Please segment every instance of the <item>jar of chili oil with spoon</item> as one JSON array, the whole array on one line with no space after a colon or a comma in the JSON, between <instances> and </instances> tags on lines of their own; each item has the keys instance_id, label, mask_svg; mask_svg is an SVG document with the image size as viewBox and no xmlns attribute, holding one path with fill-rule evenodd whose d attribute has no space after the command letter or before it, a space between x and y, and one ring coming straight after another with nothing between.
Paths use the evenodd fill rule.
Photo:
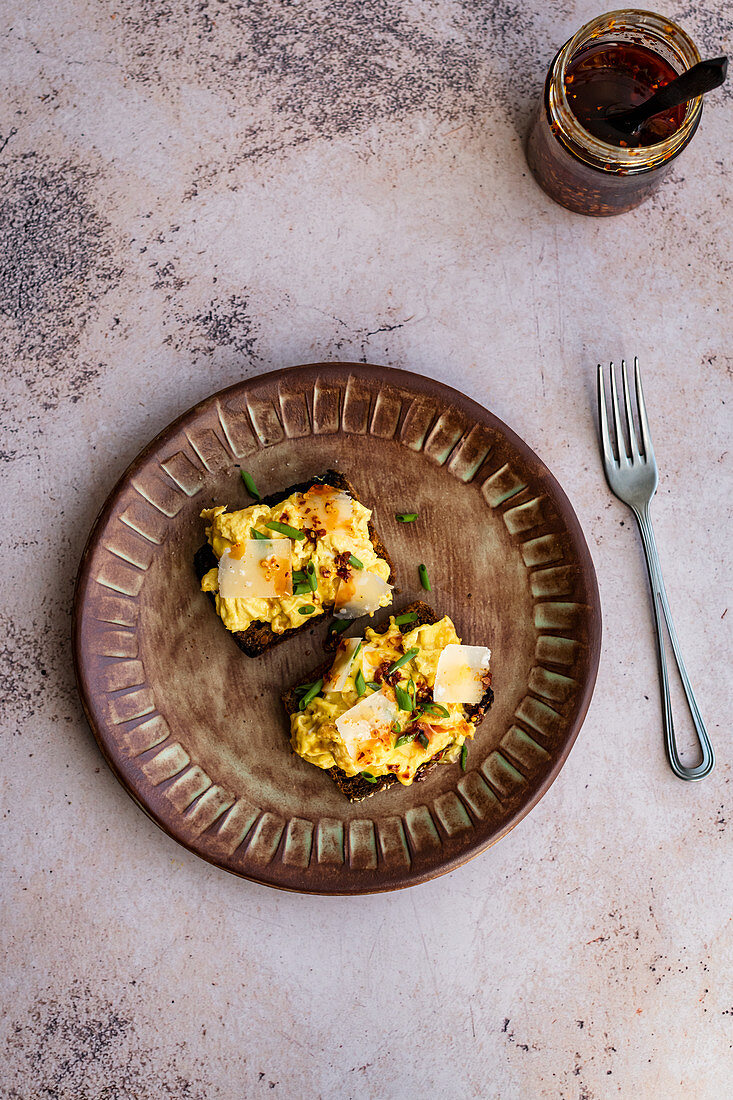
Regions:
<instances>
[{"instance_id":1,"label":"jar of chili oil with spoon","mask_svg":"<svg viewBox=\"0 0 733 1100\"><path fill-rule=\"evenodd\" d=\"M557 53L547 75L543 96L534 117L527 140L527 161L536 181L553 200L570 210L592 216L610 216L632 210L651 195L669 169L672 161L692 139L702 114L702 96L647 120L634 135L613 130L612 112L629 109L647 100L662 86L700 61L698 50L686 33L668 18L648 11L625 9L605 14L584 25Z\"/></svg>"}]
</instances>

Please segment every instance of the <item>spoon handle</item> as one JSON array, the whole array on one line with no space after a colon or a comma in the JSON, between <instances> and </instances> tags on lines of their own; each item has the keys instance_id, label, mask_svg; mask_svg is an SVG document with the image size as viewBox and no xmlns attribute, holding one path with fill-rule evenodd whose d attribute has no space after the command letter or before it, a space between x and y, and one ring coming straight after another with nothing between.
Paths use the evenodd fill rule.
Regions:
<instances>
[{"instance_id":1,"label":"spoon handle","mask_svg":"<svg viewBox=\"0 0 733 1100\"><path fill-rule=\"evenodd\" d=\"M727 56L700 62L660 89L649 99L624 115L629 121L633 117L641 121L663 111L668 110L716 88L725 81L727 72Z\"/></svg>"}]
</instances>

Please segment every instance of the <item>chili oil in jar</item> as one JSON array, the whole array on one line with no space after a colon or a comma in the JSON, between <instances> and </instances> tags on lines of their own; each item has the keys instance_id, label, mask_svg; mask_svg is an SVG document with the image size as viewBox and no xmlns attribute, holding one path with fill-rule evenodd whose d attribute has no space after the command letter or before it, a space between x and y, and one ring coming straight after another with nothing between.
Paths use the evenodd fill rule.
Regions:
<instances>
[{"instance_id":1,"label":"chili oil in jar","mask_svg":"<svg viewBox=\"0 0 733 1100\"><path fill-rule=\"evenodd\" d=\"M527 161L536 180L551 198L572 211L593 216L608 216L632 210L652 194L670 168L671 162L689 142L697 129L702 111L702 97L649 119L632 138L614 130L605 113L635 107L701 59L696 47L683 30L663 15L627 8L603 15L585 25L557 54L548 71L542 100L538 105L527 140Z\"/></svg>"}]
</instances>

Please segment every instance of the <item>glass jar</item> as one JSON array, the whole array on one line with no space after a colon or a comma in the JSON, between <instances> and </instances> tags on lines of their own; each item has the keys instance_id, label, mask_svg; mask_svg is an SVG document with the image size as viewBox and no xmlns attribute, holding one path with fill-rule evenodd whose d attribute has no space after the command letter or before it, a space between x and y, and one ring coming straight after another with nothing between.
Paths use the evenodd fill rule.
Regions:
<instances>
[{"instance_id":1,"label":"glass jar","mask_svg":"<svg viewBox=\"0 0 733 1100\"><path fill-rule=\"evenodd\" d=\"M699 51L686 33L672 21L655 13L633 9L623 9L604 14L583 26L558 52L547 74L543 99L539 104L528 135L526 153L529 166L538 183L552 199L572 211L593 216L610 216L631 210L649 197L669 170L672 161L690 141L698 126L702 111L702 96L687 103L681 124L668 138L655 144L625 147L600 140L583 127L570 106L566 81L569 65L588 46L630 44L643 46L667 62L676 73L681 73L700 61Z\"/></svg>"}]
</instances>

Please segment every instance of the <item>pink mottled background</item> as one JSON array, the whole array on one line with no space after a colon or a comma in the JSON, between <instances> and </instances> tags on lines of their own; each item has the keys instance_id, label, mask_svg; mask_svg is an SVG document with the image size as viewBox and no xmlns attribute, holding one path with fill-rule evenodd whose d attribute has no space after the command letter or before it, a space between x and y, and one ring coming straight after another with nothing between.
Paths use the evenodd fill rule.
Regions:
<instances>
[{"instance_id":1,"label":"pink mottled background","mask_svg":"<svg viewBox=\"0 0 733 1100\"><path fill-rule=\"evenodd\" d=\"M421 1098L604 1100L616 1096L719 1100L731 1090L731 1025L730 662L731 330L731 91L711 96L698 134L653 202L622 219L586 220L552 205L527 174L520 141L547 64L557 47L599 8L586 0L518 3L483 0L264 0L257 2L130 0L11 0L0 13L0 346L2 350L3 590L0 651L3 684L0 1096L11 1098ZM594 703L564 772L534 812L499 845L449 877L391 896L330 900L281 894L229 877L189 855L153 827L108 773L84 723L70 668L69 611L76 566L93 517L121 471L158 429L209 392L261 371L328 358L399 365L451 383L486 405L522 435L557 475L575 505L596 561L605 615L604 652ZM714 776L694 787L675 780L664 759L652 630L640 547L627 510L610 496L601 477L593 418L595 364L640 355L662 477L655 511L658 538L677 627L720 760ZM666 4L709 56L731 51L731 22L723 0L694 4Z\"/></svg>"}]
</instances>

